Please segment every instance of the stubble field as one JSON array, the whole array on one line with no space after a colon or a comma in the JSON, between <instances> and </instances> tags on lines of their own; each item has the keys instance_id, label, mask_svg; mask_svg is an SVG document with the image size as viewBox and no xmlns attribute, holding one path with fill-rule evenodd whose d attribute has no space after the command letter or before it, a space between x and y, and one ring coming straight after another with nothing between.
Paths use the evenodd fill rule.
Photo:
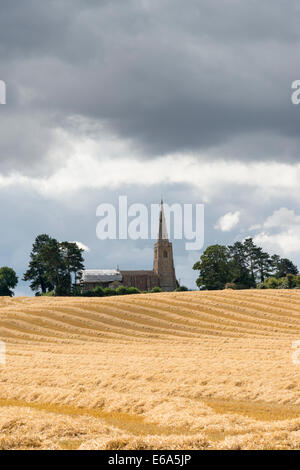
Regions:
<instances>
[{"instance_id":1,"label":"stubble field","mask_svg":"<svg viewBox=\"0 0 300 470\"><path fill-rule=\"evenodd\" d=\"M165 293L98 298L0 298L0 339L6 343L6 365L0 365L0 449L296 449L300 448L300 366L292 362L292 343L300 338L300 291L229 291Z\"/></svg>"}]
</instances>

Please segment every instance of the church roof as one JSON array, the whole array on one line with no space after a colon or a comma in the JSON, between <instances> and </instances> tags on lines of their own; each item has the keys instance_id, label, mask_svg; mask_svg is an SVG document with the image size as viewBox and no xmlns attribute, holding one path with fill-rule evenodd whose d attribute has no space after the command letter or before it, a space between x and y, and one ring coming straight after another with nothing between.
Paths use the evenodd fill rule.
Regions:
<instances>
[{"instance_id":1,"label":"church roof","mask_svg":"<svg viewBox=\"0 0 300 470\"><path fill-rule=\"evenodd\" d=\"M86 283L89 282L103 282L122 281L122 275L119 270L113 269L97 269L93 270L86 270L82 271L82 277L81 281Z\"/></svg>"},{"instance_id":2,"label":"church roof","mask_svg":"<svg viewBox=\"0 0 300 470\"><path fill-rule=\"evenodd\" d=\"M153 276L157 276L156 273L155 274L153 270L120 270L121 274L126 275L132 275L136 276L143 275Z\"/></svg>"}]
</instances>

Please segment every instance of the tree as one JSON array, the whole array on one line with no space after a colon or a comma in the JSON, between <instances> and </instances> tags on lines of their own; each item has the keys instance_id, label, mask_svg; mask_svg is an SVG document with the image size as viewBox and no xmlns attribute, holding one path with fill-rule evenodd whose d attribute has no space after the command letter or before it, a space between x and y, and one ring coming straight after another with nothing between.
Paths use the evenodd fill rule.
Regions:
<instances>
[{"instance_id":1,"label":"tree","mask_svg":"<svg viewBox=\"0 0 300 470\"><path fill-rule=\"evenodd\" d=\"M271 261L272 275L277 278L278 277L279 269L279 264L281 259L279 255L274 254L274 255L271 256Z\"/></svg>"},{"instance_id":2,"label":"tree","mask_svg":"<svg viewBox=\"0 0 300 470\"><path fill-rule=\"evenodd\" d=\"M43 247L50 243L51 238L48 234L42 234L37 236L32 248L32 251L30 255L30 261L28 270L25 273L23 279L25 281L31 281L30 287L34 292L38 292L40 289L43 294L54 289L54 284L50 282L47 269L47 264L45 260L42 255Z\"/></svg>"},{"instance_id":3,"label":"tree","mask_svg":"<svg viewBox=\"0 0 300 470\"><path fill-rule=\"evenodd\" d=\"M60 288L60 286L65 285L66 281L66 270L63 258L61 253L60 246L59 242L54 238L50 238L49 242L42 246L40 252L40 258L46 270L47 280L55 287L55 291Z\"/></svg>"},{"instance_id":4,"label":"tree","mask_svg":"<svg viewBox=\"0 0 300 470\"><path fill-rule=\"evenodd\" d=\"M12 268L6 267L2 267L0 270L0 296L8 296L12 297L15 293L11 290L15 288L18 282L18 278L15 272Z\"/></svg>"},{"instance_id":5,"label":"tree","mask_svg":"<svg viewBox=\"0 0 300 470\"><path fill-rule=\"evenodd\" d=\"M72 282L72 273L74 276L74 285L80 279L81 273L84 268L83 249L79 248L77 244L73 242L62 242L60 245L62 254L63 256L65 265L68 272L71 277Z\"/></svg>"},{"instance_id":6,"label":"tree","mask_svg":"<svg viewBox=\"0 0 300 470\"><path fill-rule=\"evenodd\" d=\"M256 287L256 282L259 282L259 288L287 288L298 287L298 268L288 259L275 255L271 256L261 248L255 245L252 238L248 238L242 242L237 242L227 247L220 245L213 245L207 248L197 263L192 268L199 271L199 276L196 282L199 288L213 289L234 288L249 288Z\"/></svg>"},{"instance_id":7,"label":"tree","mask_svg":"<svg viewBox=\"0 0 300 470\"><path fill-rule=\"evenodd\" d=\"M275 277L280 278L285 277L289 274L297 275L299 271L298 270L297 266L290 260L286 258L279 258L279 261L276 257L275 272Z\"/></svg>"},{"instance_id":8,"label":"tree","mask_svg":"<svg viewBox=\"0 0 300 470\"><path fill-rule=\"evenodd\" d=\"M261 283L272 273L272 264L270 255L255 245L252 238L248 238L242 243L237 241L233 246L229 246L230 253L232 257L233 267L233 274L238 273L238 276L233 281L237 284L247 288L256 286L256 282L258 279Z\"/></svg>"},{"instance_id":9,"label":"tree","mask_svg":"<svg viewBox=\"0 0 300 470\"><path fill-rule=\"evenodd\" d=\"M246 258L246 264L247 268L250 273L251 281L255 287L256 283L255 281L256 275L256 271L258 267L257 258L257 248L255 244L254 243L252 238L247 238L249 239L244 240L244 244L243 244L245 252Z\"/></svg>"},{"instance_id":10,"label":"tree","mask_svg":"<svg viewBox=\"0 0 300 470\"><path fill-rule=\"evenodd\" d=\"M194 264L193 269L199 271L199 276L196 283L199 288L202 286L209 290L213 290L224 289L226 283L230 281L230 252L226 246L218 245L212 245L205 250L199 261Z\"/></svg>"},{"instance_id":11,"label":"tree","mask_svg":"<svg viewBox=\"0 0 300 470\"><path fill-rule=\"evenodd\" d=\"M256 286L254 282L247 265L247 250L242 242L237 242L233 245L228 247L231 259L230 267L231 277L230 282L235 284L239 288L248 288Z\"/></svg>"},{"instance_id":12,"label":"tree","mask_svg":"<svg viewBox=\"0 0 300 470\"><path fill-rule=\"evenodd\" d=\"M290 273L291 274L287 274L286 278L287 286L290 290L291 289L296 287L296 276L294 276L294 275Z\"/></svg>"},{"instance_id":13,"label":"tree","mask_svg":"<svg viewBox=\"0 0 300 470\"><path fill-rule=\"evenodd\" d=\"M260 282L264 282L265 279L271 275L272 271L272 261L269 254L263 251L261 247L256 247L254 250L255 255L256 259L257 272Z\"/></svg>"},{"instance_id":14,"label":"tree","mask_svg":"<svg viewBox=\"0 0 300 470\"><path fill-rule=\"evenodd\" d=\"M24 275L24 281L31 280L30 287L36 292L40 291L44 294L54 290L55 295L70 295L72 288L72 274L74 277L74 284L78 277L78 273L84 269L83 258L82 254L83 250L78 247L76 243L64 242L59 242L48 235L43 234L37 237L33 246L30 258L29 268Z\"/></svg>"}]
</instances>

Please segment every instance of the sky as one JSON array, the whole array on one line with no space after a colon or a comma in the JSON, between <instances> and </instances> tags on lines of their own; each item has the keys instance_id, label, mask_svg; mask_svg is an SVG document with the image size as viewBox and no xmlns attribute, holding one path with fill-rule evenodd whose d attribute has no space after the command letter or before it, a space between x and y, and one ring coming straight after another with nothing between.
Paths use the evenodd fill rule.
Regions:
<instances>
[{"instance_id":1,"label":"sky","mask_svg":"<svg viewBox=\"0 0 300 470\"><path fill-rule=\"evenodd\" d=\"M16 295L30 295L30 288L21 279L27 266L32 243L38 234L47 233L61 240L78 241L86 246L85 265L89 268L152 269L154 240L99 240L96 235L97 208L101 203L118 204L119 195L127 195L129 203L158 204L162 195L167 204L205 204L205 247L214 243L230 243L250 236L267 251L292 259L300 268L300 204L299 199L300 161L300 107L291 102L292 82L300 78L299 61L300 39L300 4L295 0L271 0L246 2L241 0L150 0L85 0L55 0L48 2L25 0L16 7L10 0L2 0L0 8L0 79L6 83L6 105L0 104L0 264L14 267L20 279ZM173 240L176 273L182 284L195 289L196 273L191 269L203 250L186 251L184 240Z\"/></svg>"}]
</instances>

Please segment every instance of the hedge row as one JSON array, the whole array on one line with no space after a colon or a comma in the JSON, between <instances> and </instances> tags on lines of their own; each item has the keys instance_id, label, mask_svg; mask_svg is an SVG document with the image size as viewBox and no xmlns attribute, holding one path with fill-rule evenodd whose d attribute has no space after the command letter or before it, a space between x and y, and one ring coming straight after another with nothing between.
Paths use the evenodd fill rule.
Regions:
<instances>
[{"instance_id":1,"label":"hedge row","mask_svg":"<svg viewBox=\"0 0 300 470\"><path fill-rule=\"evenodd\" d=\"M147 293L147 291L141 291L138 289L134 287L130 287L120 286L119 287L115 289L109 288L102 288L101 286L97 286L95 289L83 292L80 295L84 297L102 297L106 296L125 295L134 294ZM161 292L161 288L157 287L154 287L151 291L151 293L160 292Z\"/></svg>"},{"instance_id":2,"label":"hedge row","mask_svg":"<svg viewBox=\"0 0 300 470\"><path fill-rule=\"evenodd\" d=\"M289 274L284 278L278 278L272 277L268 279L267 279L262 283L258 284L257 288L264 289L299 289L300 287L300 275L297 275Z\"/></svg>"}]
</instances>

